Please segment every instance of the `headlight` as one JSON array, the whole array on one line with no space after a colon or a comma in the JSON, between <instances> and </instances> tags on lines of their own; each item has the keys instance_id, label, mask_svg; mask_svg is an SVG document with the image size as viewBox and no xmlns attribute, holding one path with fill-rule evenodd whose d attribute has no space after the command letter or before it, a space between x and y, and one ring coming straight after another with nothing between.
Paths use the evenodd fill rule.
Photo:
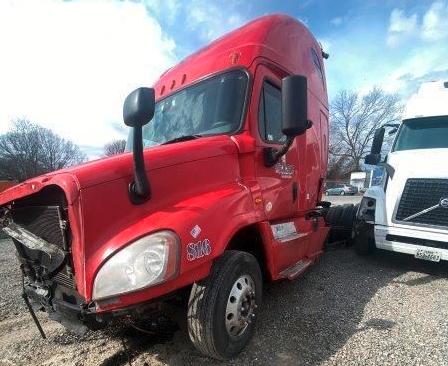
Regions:
<instances>
[{"instance_id":1,"label":"headlight","mask_svg":"<svg viewBox=\"0 0 448 366\"><path fill-rule=\"evenodd\" d=\"M358 218L370 223L374 223L375 221L375 217L376 201L374 198L368 197L363 197L360 204L357 215L357 219Z\"/></svg>"},{"instance_id":2,"label":"headlight","mask_svg":"<svg viewBox=\"0 0 448 366\"><path fill-rule=\"evenodd\" d=\"M93 291L93 299L97 300L100 299L134 291L165 282L177 275L179 254L179 238L174 232L168 231L161 231L141 238L132 243L119 251L107 260L100 269L96 276Z\"/></svg>"}]
</instances>

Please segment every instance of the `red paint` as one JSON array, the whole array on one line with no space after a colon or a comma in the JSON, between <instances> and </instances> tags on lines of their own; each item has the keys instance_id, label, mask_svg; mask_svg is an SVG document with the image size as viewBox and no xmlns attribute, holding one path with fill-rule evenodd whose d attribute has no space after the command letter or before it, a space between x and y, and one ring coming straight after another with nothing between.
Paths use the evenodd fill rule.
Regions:
<instances>
[{"instance_id":1,"label":"red paint","mask_svg":"<svg viewBox=\"0 0 448 366\"><path fill-rule=\"evenodd\" d=\"M1 192L15 185L16 184L12 181L8 180L0 180L0 192Z\"/></svg>"},{"instance_id":2,"label":"red paint","mask_svg":"<svg viewBox=\"0 0 448 366\"><path fill-rule=\"evenodd\" d=\"M163 97L213 74L237 67L245 69L250 75L250 93L243 127L240 133L233 136L215 136L147 149L144 154L152 192L152 199L141 205L132 205L128 196L128 185L132 179L132 157L130 153L99 160L27 181L0 194L0 206L41 190L44 186L53 185L61 187L65 193L69 204L69 217L72 234L72 250L77 288L81 296L90 302L94 278L99 268L110 255L145 234L163 229L174 230L181 238L180 272L177 278L166 283L119 297L109 303L100 305L98 310L116 309L155 298L207 276L213 261L223 253L235 233L249 225L255 225L263 239L265 259L264 265L271 279L278 279L282 271L301 259L314 259L321 251L328 230L322 219L317 222L317 231L311 220L305 220L305 213L316 206L322 195L321 182L325 177L327 167L328 135L328 105L325 81L319 74L311 56L311 47L315 50L322 65L320 46L308 30L293 18L281 15L274 15L258 19L212 43L164 73L155 86L157 98ZM309 118L314 124L304 135L297 137L286 155L286 162L295 167L292 178L283 178L275 171L275 167L266 168L263 163L262 148L270 146L260 138L258 130L258 107L262 83L265 78L280 86L281 78L290 74L301 74L308 78ZM195 240L189 232L197 224L203 229L198 239L210 239L212 254L193 261L186 260L186 246ZM270 225L293 220L302 237L285 243L275 242ZM297 201L292 201L292 185L295 181L298 187Z\"/></svg>"}]
</instances>

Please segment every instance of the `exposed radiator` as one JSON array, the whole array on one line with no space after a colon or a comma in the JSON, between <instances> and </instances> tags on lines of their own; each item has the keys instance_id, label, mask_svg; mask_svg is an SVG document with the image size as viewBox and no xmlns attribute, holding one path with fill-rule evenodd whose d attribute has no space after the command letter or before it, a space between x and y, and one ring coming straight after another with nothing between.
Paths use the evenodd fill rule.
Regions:
<instances>
[{"instance_id":1,"label":"exposed radiator","mask_svg":"<svg viewBox=\"0 0 448 366\"><path fill-rule=\"evenodd\" d=\"M60 247L62 249L69 251L65 228L67 224L63 217L62 207L58 206L25 206L23 207L14 207L11 213L14 222L23 227L32 233L50 243ZM31 250L21 245L20 252L29 260L39 266L48 267L51 259L47 254L36 250ZM75 287L72 274L68 272L67 266L65 265L52 277L56 282L64 286L72 288Z\"/></svg>"}]
</instances>

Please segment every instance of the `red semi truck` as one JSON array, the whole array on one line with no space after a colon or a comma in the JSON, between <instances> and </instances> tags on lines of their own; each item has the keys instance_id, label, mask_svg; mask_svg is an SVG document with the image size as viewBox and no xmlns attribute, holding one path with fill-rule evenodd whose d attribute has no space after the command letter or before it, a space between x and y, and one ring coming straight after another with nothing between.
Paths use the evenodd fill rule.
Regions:
<instances>
[{"instance_id":1,"label":"red semi truck","mask_svg":"<svg viewBox=\"0 0 448 366\"><path fill-rule=\"evenodd\" d=\"M30 309L38 307L71 329L100 328L118 316L136 320L151 316L180 292L189 289L188 316L189 335L195 346L206 355L220 359L231 358L242 350L253 334L264 280L294 279L311 265L322 252L329 229L325 222L325 202L320 202L327 168L328 140L328 104L323 59L327 56L309 30L295 19L280 14L260 18L222 37L165 72L152 88L138 88L126 98L123 111L124 121L131 129L126 153L31 179L0 194L0 225L14 241L24 279L24 297Z\"/></svg>"}]
</instances>

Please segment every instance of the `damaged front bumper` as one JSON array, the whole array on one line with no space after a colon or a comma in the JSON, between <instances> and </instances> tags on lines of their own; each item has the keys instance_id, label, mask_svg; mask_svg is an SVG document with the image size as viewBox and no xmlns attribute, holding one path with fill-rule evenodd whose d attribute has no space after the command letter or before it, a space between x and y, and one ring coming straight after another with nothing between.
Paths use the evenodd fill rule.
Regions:
<instances>
[{"instance_id":1,"label":"damaged front bumper","mask_svg":"<svg viewBox=\"0 0 448 366\"><path fill-rule=\"evenodd\" d=\"M23 278L22 287L23 287L22 296L41 334L45 339L45 335L34 313L35 310L42 310L47 312L50 318L59 322L78 333L83 333L88 328L98 327L95 315L74 288L62 286L56 282L54 278L61 269L69 254L66 250L43 239L21 225L15 223L9 210L3 209L0 216L0 229L12 238L16 247ZM48 256L44 266L40 261L28 256L29 251L40 256Z\"/></svg>"},{"instance_id":2,"label":"damaged front bumper","mask_svg":"<svg viewBox=\"0 0 448 366\"><path fill-rule=\"evenodd\" d=\"M124 308L111 311L102 312L97 312L97 305L95 302L87 303L80 297L75 290L69 291L66 289L57 288L52 297L48 297L46 292L42 288L38 288L34 285L30 284L24 284L24 293L31 301L34 310L42 310L48 313L49 318L60 323L70 330L79 335L83 335L89 330L97 330L102 329L115 319L128 319L134 321L142 319L154 318L166 311L167 301L172 297L167 297L144 303L132 305ZM37 321L37 327L41 328ZM31 315L34 316L31 310Z\"/></svg>"},{"instance_id":3,"label":"damaged front bumper","mask_svg":"<svg viewBox=\"0 0 448 366\"><path fill-rule=\"evenodd\" d=\"M160 314L166 299L159 298L150 302L142 303L111 311L103 311L101 305L95 302L87 302L77 291L73 274L71 272L71 257L69 241L61 240L58 246L41 237L45 237L44 233L40 234L36 227L43 227L42 222L38 221L35 227L25 227L24 220L16 221L12 211L4 208L0 214L0 228L13 239L17 252L23 277L23 291L22 296L33 319L42 336L46 338L34 311L44 311L48 314L50 319L57 321L69 329L79 334L83 334L88 330L97 330L103 328L112 320L118 318L139 319L153 317ZM54 215L54 220L48 224L54 227L61 227L61 239L66 236L67 225L61 208L54 206L27 208L27 212L40 209L48 220L50 210Z\"/></svg>"}]
</instances>

